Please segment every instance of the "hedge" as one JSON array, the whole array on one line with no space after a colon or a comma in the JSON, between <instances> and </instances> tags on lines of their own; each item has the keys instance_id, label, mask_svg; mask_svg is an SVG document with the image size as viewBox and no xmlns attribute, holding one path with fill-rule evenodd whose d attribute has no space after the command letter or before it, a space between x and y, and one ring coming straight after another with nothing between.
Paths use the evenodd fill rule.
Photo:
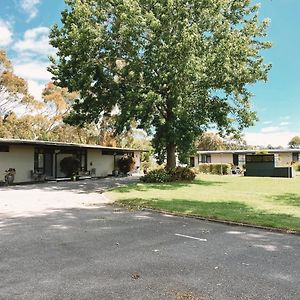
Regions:
<instances>
[{"instance_id":1,"label":"hedge","mask_svg":"<svg viewBox=\"0 0 300 300\"><path fill-rule=\"evenodd\" d=\"M232 166L230 165L232 164L201 164L197 167L197 171L200 173L211 174L215 174L219 175L224 174L222 175L230 174Z\"/></svg>"}]
</instances>

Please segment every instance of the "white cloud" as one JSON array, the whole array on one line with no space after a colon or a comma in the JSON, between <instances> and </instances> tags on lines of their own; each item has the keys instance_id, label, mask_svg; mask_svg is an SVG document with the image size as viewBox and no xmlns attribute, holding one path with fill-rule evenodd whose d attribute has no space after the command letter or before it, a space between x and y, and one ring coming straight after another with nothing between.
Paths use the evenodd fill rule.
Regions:
<instances>
[{"instance_id":1,"label":"white cloud","mask_svg":"<svg viewBox=\"0 0 300 300\"><path fill-rule=\"evenodd\" d=\"M286 121L290 119L292 117L288 116L284 116L279 118L282 120L285 120Z\"/></svg>"},{"instance_id":2,"label":"white cloud","mask_svg":"<svg viewBox=\"0 0 300 300\"><path fill-rule=\"evenodd\" d=\"M247 142L247 144L252 145L258 145L265 146L265 147L270 144L274 146L280 146L287 147L289 142L293 137L297 135L299 136L300 132L284 131L280 132L276 132L266 133L259 132L251 133L245 133L244 137Z\"/></svg>"},{"instance_id":3,"label":"white cloud","mask_svg":"<svg viewBox=\"0 0 300 300\"><path fill-rule=\"evenodd\" d=\"M12 41L12 38L13 34L8 23L0 19L0 47L4 47L9 45Z\"/></svg>"},{"instance_id":4,"label":"white cloud","mask_svg":"<svg viewBox=\"0 0 300 300\"><path fill-rule=\"evenodd\" d=\"M35 61L30 61L32 62L28 62L22 63L23 62L18 62L14 64L14 70L17 75L24 78L25 79L30 80L49 81L50 81L52 75L47 70L47 68L49 64L45 62Z\"/></svg>"},{"instance_id":5,"label":"white cloud","mask_svg":"<svg viewBox=\"0 0 300 300\"><path fill-rule=\"evenodd\" d=\"M291 123L284 121L280 123L279 126L287 126Z\"/></svg>"},{"instance_id":6,"label":"white cloud","mask_svg":"<svg viewBox=\"0 0 300 300\"><path fill-rule=\"evenodd\" d=\"M31 95L37 100L41 101L42 99L42 92L45 86L45 84L41 84L37 81L32 80L28 80L28 88Z\"/></svg>"},{"instance_id":7,"label":"white cloud","mask_svg":"<svg viewBox=\"0 0 300 300\"><path fill-rule=\"evenodd\" d=\"M28 30L24 33L24 39L22 40L17 41L14 45L13 49L18 52L24 55L25 54L29 55L32 54L47 55L52 54L54 53L54 49L49 43L49 28L47 27L38 27Z\"/></svg>"},{"instance_id":8,"label":"white cloud","mask_svg":"<svg viewBox=\"0 0 300 300\"><path fill-rule=\"evenodd\" d=\"M29 21L36 17L38 13L37 5L40 3L40 0L21 0L21 6L24 11L29 15L29 17L27 21Z\"/></svg>"},{"instance_id":9,"label":"white cloud","mask_svg":"<svg viewBox=\"0 0 300 300\"><path fill-rule=\"evenodd\" d=\"M54 48L50 46L48 34L49 34L49 28L45 27L37 27L27 30L24 34L23 39L17 41L13 46L13 50L15 50L17 54L13 62L15 73L20 76L29 81L29 86L36 97L40 100L40 95L41 85L51 80L51 74L46 70L49 65L49 61L47 56L54 53Z\"/></svg>"},{"instance_id":10,"label":"white cloud","mask_svg":"<svg viewBox=\"0 0 300 300\"><path fill-rule=\"evenodd\" d=\"M270 127L266 127L261 129L261 133L274 133L278 132L282 130L282 128L278 126L268 126Z\"/></svg>"}]
</instances>

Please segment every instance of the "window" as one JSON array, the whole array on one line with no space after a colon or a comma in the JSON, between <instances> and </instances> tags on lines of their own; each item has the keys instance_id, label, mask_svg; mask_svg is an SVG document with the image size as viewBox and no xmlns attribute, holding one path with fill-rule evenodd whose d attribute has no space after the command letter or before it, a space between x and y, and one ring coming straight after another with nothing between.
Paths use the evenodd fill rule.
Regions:
<instances>
[{"instance_id":1,"label":"window","mask_svg":"<svg viewBox=\"0 0 300 300\"><path fill-rule=\"evenodd\" d=\"M292 156L292 161L294 162L298 162L299 160L299 153L293 153Z\"/></svg>"},{"instance_id":2,"label":"window","mask_svg":"<svg viewBox=\"0 0 300 300\"><path fill-rule=\"evenodd\" d=\"M87 151L86 149L82 149L80 150L79 150L76 156L77 156L77 158L80 162L80 170L83 171L87 171Z\"/></svg>"},{"instance_id":3,"label":"window","mask_svg":"<svg viewBox=\"0 0 300 300\"><path fill-rule=\"evenodd\" d=\"M0 152L9 152L9 146L7 145L0 145Z\"/></svg>"},{"instance_id":4,"label":"window","mask_svg":"<svg viewBox=\"0 0 300 300\"><path fill-rule=\"evenodd\" d=\"M275 155L247 155L246 159L247 163L256 163L269 162L273 162L275 161L274 156Z\"/></svg>"},{"instance_id":5,"label":"window","mask_svg":"<svg viewBox=\"0 0 300 300\"><path fill-rule=\"evenodd\" d=\"M204 163L211 163L211 155L209 154L202 154L201 157L201 162Z\"/></svg>"},{"instance_id":6,"label":"window","mask_svg":"<svg viewBox=\"0 0 300 300\"><path fill-rule=\"evenodd\" d=\"M44 173L44 169L45 159L44 150L42 149L35 149L34 160L34 171L42 174Z\"/></svg>"},{"instance_id":7,"label":"window","mask_svg":"<svg viewBox=\"0 0 300 300\"><path fill-rule=\"evenodd\" d=\"M239 164L240 165L244 165L246 162L246 156L244 155L240 155L238 156Z\"/></svg>"}]
</instances>

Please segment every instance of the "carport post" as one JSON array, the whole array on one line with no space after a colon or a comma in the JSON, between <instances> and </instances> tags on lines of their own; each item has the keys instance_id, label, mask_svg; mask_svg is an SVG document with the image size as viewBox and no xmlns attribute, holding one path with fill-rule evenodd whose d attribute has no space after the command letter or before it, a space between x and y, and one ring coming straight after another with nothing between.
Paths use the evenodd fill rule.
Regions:
<instances>
[{"instance_id":1,"label":"carport post","mask_svg":"<svg viewBox=\"0 0 300 300\"><path fill-rule=\"evenodd\" d=\"M116 157L117 153L115 152L113 153L114 159L114 169L113 172L115 176L116 173Z\"/></svg>"}]
</instances>

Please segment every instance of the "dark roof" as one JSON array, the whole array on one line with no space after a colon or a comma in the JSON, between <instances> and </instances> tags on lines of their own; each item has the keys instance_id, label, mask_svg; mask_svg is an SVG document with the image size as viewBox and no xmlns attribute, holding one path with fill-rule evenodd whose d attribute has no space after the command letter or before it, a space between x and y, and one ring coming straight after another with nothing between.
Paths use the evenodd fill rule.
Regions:
<instances>
[{"instance_id":1,"label":"dark roof","mask_svg":"<svg viewBox=\"0 0 300 300\"><path fill-rule=\"evenodd\" d=\"M256 154L265 153L269 154L286 153L300 153L300 149L291 149L288 148L284 149L265 149L259 150L255 149L249 150L227 150L209 151L197 151L198 154Z\"/></svg>"},{"instance_id":2,"label":"dark roof","mask_svg":"<svg viewBox=\"0 0 300 300\"><path fill-rule=\"evenodd\" d=\"M70 143L60 142L47 141L37 140L14 139L6 139L0 138L0 144L4 144L13 145L11 144L18 145L29 145L50 146L61 147L80 148L95 149L110 150L114 150L119 151L117 150L131 151L146 152L146 150L127 148L113 147L109 147L97 145L83 144Z\"/></svg>"}]
</instances>

